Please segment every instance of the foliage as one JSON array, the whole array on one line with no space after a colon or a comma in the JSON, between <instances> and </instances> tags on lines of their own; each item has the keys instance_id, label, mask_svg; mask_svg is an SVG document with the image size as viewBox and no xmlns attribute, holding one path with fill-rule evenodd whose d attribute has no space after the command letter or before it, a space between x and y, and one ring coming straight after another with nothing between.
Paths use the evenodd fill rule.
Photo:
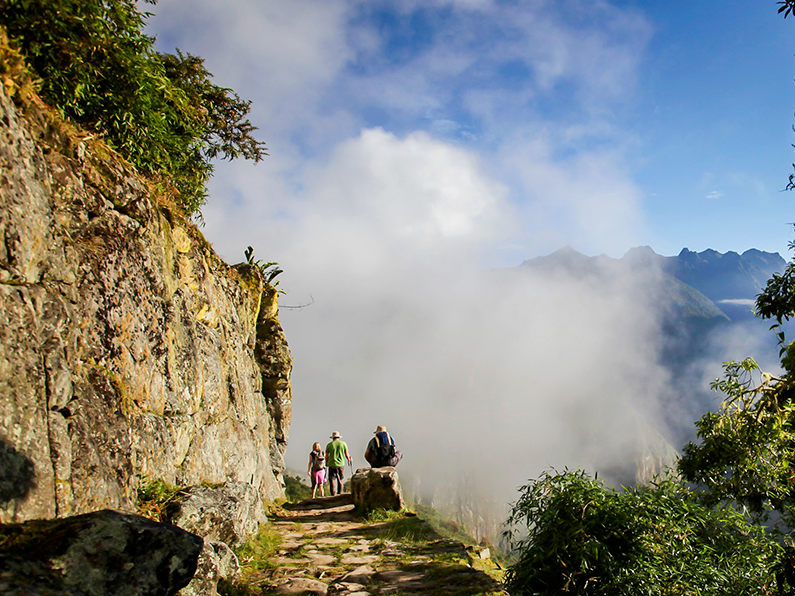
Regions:
<instances>
[{"instance_id":1,"label":"foliage","mask_svg":"<svg viewBox=\"0 0 795 596\"><path fill-rule=\"evenodd\" d=\"M288 502L295 503L311 498L311 488L302 482L298 476L294 477L287 474L284 475L285 487L285 497Z\"/></svg>"},{"instance_id":2,"label":"foliage","mask_svg":"<svg viewBox=\"0 0 795 596\"><path fill-rule=\"evenodd\" d=\"M163 55L154 50L154 40L143 32L149 14L138 11L135 0L6 0L0 4L0 20L13 42L25 56L29 67L40 79L40 95L66 118L99 135L142 172L156 180L165 179L178 191L181 204L188 214L196 214L206 198L205 185L212 173L211 159L242 157L259 161L266 155L264 145L253 138L254 128L246 117L250 105L230 90L213 84L201 58L180 53Z\"/></svg>"},{"instance_id":3,"label":"foliage","mask_svg":"<svg viewBox=\"0 0 795 596\"><path fill-rule=\"evenodd\" d=\"M374 524L387 523L404 518L404 511L397 511L385 509L373 509L375 510L368 511L364 520L366 524Z\"/></svg>"},{"instance_id":4,"label":"foliage","mask_svg":"<svg viewBox=\"0 0 795 596\"><path fill-rule=\"evenodd\" d=\"M725 375L711 386L727 395L718 413L707 412L696 424L700 442L686 445L678 465L683 478L703 486L702 499L707 505L715 505L724 501L742 503L755 516L761 520L767 519L770 509L777 511L792 526L795 501L795 469L795 407L792 402L792 386L781 379L760 371L756 362L751 359L725 363Z\"/></svg>"},{"instance_id":5,"label":"foliage","mask_svg":"<svg viewBox=\"0 0 795 596\"><path fill-rule=\"evenodd\" d=\"M649 486L617 491L581 472L548 472L521 488L521 498L514 504L508 522L513 529L506 533L517 551L518 561L506 573L506 586L511 594L543 595L562 594L628 596L683 594L720 595L768 594L774 583L771 571L778 546L766 538L761 528L747 523L742 515L730 509L716 510L705 507L680 483L668 480ZM527 534L518 538L518 526Z\"/></svg>"},{"instance_id":6,"label":"foliage","mask_svg":"<svg viewBox=\"0 0 795 596\"><path fill-rule=\"evenodd\" d=\"M776 3L780 5L778 11L779 14L783 13L784 18L786 18L792 14L795 9L795 0L782 0Z\"/></svg>"},{"instance_id":7,"label":"foliage","mask_svg":"<svg viewBox=\"0 0 795 596\"><path fill-rule=\"evenodd\" d=\"M767 282L764 290L757 296L756 305L756 314L763 319L774 319L775 323L770 328L775 331L781 348L780 355L784 354L787 349L784 332L782 328L783 323L790 320L795 314L795 263L789 263L782 274L774 273ZM790 242L791 249L795 246ZM792 372L794 368L787 368Z\"/></svg>"},{"instance_id":8,"label":"foliage","mask_svg":"<svg viewBox=\"0 0 795 596\"><path fill-rule=\"evenodd\" d=\"M265 282L277 288L279 281L274 281L277 276L283 272L283 270L279 268L277 262L266 262L254 259L254 247L248 246L245 252L246 262L259 270Z\"/></svg>"},{"instance_id":9,"label":"foliage","mask_svg":"<svg viewBox=\"0 0 795 596\"><path fill-rule=\"evenodd\" d=\"M142 483L138 490L137 497L137 510L140 515L147 517L156 521L164 522L168 521L165 510L167 505L178 495L182 488L177 486L172 485L161 479L156 479L150 480L142 479Z\"/></svg>"},{"instance_id":10,"label":"foliage","mask_svg":"<svg viewBox=\"0 0 795 596\"><path fill-rule=\"evenodd\" d=\"M256 534L248 537L247 538L245 544L235 551L241 566L245 572L257 571L263 569L268 568L274 565L272 559L281 543L281 538L277 532L269 525L260 525Z\"/></svg>"},{"instance_id":11,"label":"foliage","mask_svg":"<svg viewBox=\"0 0 795 596\"><path fill-rule=\"evenodd\" d=\"M789 264L782 274L774 273L768 281L762 293L757 297L756 306L756 312L762 319L775 319L779 325L790 319L795 311L795 265Z\"/></svg>"}]
</instances>

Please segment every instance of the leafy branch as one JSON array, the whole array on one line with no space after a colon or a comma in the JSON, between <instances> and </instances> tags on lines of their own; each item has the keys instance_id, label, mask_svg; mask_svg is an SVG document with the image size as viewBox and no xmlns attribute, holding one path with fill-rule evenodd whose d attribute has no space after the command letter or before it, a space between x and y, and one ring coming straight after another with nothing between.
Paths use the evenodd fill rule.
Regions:
<instances>
[{"instance_id":1,"label":"leafy branch","mask_svg":"<svg viewBox=\"0 0 795 596\"><path fill-rule=\"evenodd\" d=\"M256 127L246 118L250 105L231 90L215 85L201 58L184 53L162 54L154 50L154 39L143 32L151 13L139 11L135 0L4 0L0 5L0 24L5 28L12 43L24 56L28 67L40 80L39 95L64 117L100 137L141 172L156 181L164 181L176 191L178 202L188 215L200 217L200 208L206 201L206 184L214 171L210 160L244 158L257 162L267 155L264 144L252 137Z\"/></svg>"}]
</instances>

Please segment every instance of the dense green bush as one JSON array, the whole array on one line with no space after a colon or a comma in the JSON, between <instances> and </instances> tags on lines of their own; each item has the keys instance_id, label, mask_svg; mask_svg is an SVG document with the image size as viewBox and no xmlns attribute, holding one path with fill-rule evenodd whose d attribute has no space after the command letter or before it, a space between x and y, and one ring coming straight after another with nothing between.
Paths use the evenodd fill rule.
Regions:
<instances>
[{"instance_id":1,"label":"dense green bush","mask_svg":"<svg viewBox=\"0 0 795 596\"><path fill-rule=\"evenodd\" d=\"M176 189L179 202L188 214L197 214L206 197L206 183L212 173L211 159L242 157L259 161L265 154L264 145L253 138L254 128L246 118L250 105L230 90L213 84L201 58L180 53L163 55L154 50L154 39L144 33L145 20L151 15L138 11L135 0L4 0L0 5L0 19L14 45L23 53L30 69L40 78L40 95L66 118L99 135L143 173L166 181Z\"/></svg>"},{"instance_id":2,"label":"dense green bush","mask_svg":"<svg viewBox=\"0 0 795 596\"><path fill-rule=\"evenodd\" d=\"M522 487L520 499L514 504L509 521L513 528L509 535L519 560L507 571L506 584L511 594L534 595L564 594L626 596L698 594L703 595L722 595L771 594L776 583L772 570L781 547L766 537L762 528L746 522L742 515L730 509L718 510L701 506L686 488L674 481L662 481L656 485L617 491L580 472L548 473Z\"/></svg>"},{"instance_id":3,"label":"dense green bush","mask_svg":"<svg viewBox=\"0 0 795 596\"><path fill-rule=\"evenodd\" d=\"M724 400L718 412L707 412L696 424L699 441L688 443L677 466L683 477L700 487L700 497L706 505L715 505L724 502L741 503L757 520L766 521L771 511L776 511L779 520L791 528L795 522L795 467L795 406L792 401L793 386L791 372L780 378L761 372L755 361L749 358L741 362L729 362L725 364L725 376L713 382L713 387L723 393Z\"/></svg>"}]
</instances>

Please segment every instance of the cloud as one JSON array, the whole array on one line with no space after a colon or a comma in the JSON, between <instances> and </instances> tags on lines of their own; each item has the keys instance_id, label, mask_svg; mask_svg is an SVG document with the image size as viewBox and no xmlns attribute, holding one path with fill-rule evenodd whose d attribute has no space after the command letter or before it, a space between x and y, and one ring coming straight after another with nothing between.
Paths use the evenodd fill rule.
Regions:
<instances>
[{"instance_id":1,"label":"cloud","mask_svg":"<svg viewBox=\"0 0 795 596\"><path fill-rule=\"evenodd\" d=\"M445 118L499 127L501 123L508 128L517 121L577 114L587 117L614 118L615 107L628 101L634 94L639 64L652 32L650 24L635 12L618 9L605 2L581 3L574 12L551 3L531 2L499 6L493 3L425 3L403 2L397 10L392 3L375 2L357 5L357 30L368 31L370 43L359 51L344 75L344 83L334 86L347 101L363 107L375 105L406 118ZM414 35L413 23L420 21L424 36L419 39ZM384 27L385 18L398 22L392 29ZM547 101L559 94L565 101ZM456 10L445 10L452 5Z\"/></svg>"},{"instance_id":2,"label":"cloud","mask_svg":"<svg viewBox=\"0 0 795 596\"><path fill-rule=\"evenodd\" d=\"M310 444L337 428L344 434L359 466L366 441L377 424L387 424L406 456L399 469L409 483L419 483L418 493L452 494L466 474L490 489L476 498L496 506L481 513L500 517L518 485L548 466L584 466L604 473L623 459L636 435L638 418L655 416L655 401L665 385L665 374L655 361L656 324L646 297L655 295L637 281L618 277L597 288L587 279L487 271L479 264L484 248L510 234L513 209L506 201L504 187L489 177L475 153L416 132L403 138L373 128L336 147L329 159L309 172L302 203L276 241L287 265L283 281L290 293L283 300L312 295L315 301L309 308L283 311L281 317L294 355L294 420L287 462L299 469Z\"/></svg>"},{"instance_id":3,"label":"cloud","mask_svg":"<svg viewBox=\"0 0 795 596\"><path fill-rule=\"evenodd\" d=\"M522 197L522 219L525 229L531 231L522 238L521 245L531 254L553 250L566 244L573 244L586 252L609 252L619 257L629 246L638 244L644 233L645 225L641 209L642 194L630 177L622 152L610 149L580 153L568 151L567 131L529 130L518 131L506 140L495 161L500 172L497 177L510 179L516 194Z\"/></svg>"},{"instance_id":4,"label":"cloud","mask_svg":"<svg viewBox=\"0 0 795 596\"><path fill-rule=\"evenodd\" d=\"M644 296L633 280L616 278L597 288L590 281L567 276L485 272L473 263L449 263L428 251L423 262L406 255L349 268L345 260L328 273L338 281L322 283L311 308L281 314L295 356L294 421L288 459L297 468L312 442L334 428L342 431L359 466L364 464L361 455L375 425L386 423L405 455L399 469L402 479L419 481L421 495L435 494L440 504L452 494L485 517L500 516L519 485L548 466L586 468L611 478L610 471L624 463L635 442L639 419L654 420L656 400L665 386L666 374L656 364L653 338L657 332L656 320L649 316ZM461 481L471 477L478 489L463 495ZM413 264L409 269L399 266L405 257ZM410 255L415 249L408 243L403 250Z\"/></svg>"},{"instance_id":5,"label":"cloud","mask_svg":"<svg viewBox=\"0 0 795 596\"><path fill-rule=\"evenodd\" d=\"M290 206L285 205L286 218L272 224L261 222L266 229L279 227L282 231L272 230L284 258L309 285L336 284L341 270L345 271L343 287L353 279L368 279L390 270L399 286L404 283L398 276L422 271L429 260L447 264L478 259L482 244L493 241L511 227L511 207L504 201L505 188L483 173L475 153L436 140L424 133L415 133L401 139L380 129L370 129L336 147L326 162L307 170L301 197Z\"/></svg>"},{"instance_id":6,"label":"cloud","mask_svg":"<svg viewBox=\"0 0 795 596\"><path fill-rule=\"evenodd\" d=\"M244 97L253 100L252 115L254 122L261 127L264 137L271 142L282 140L283 135L290 136L301 130L308 117L319 120L318 106L322 93L335 78L353 53L346 39L346 23L350 3L339 0L296 0L288 2L261 2L254 0L239 0L233 3L221 3L210 0L185 0L158 3L153 9L155 15L150 22L150 30L157 34L158 44L162 51L173 51L174 47L202 56L217 81L222 85L233 88ZM323 124L334 130L330 119Z\"/></svg>"},{"instance_id":7,"label":"cloud","mask_svg":"<svg viewBox=\"0 0 795 596\"><path fill-rule=\"evenodd\" d=\"M753 299L723 299L716 302L718 304L728 304L740 306L746 306L753 309L756 305L756 301Z\"/></svg>"}]
</instances>

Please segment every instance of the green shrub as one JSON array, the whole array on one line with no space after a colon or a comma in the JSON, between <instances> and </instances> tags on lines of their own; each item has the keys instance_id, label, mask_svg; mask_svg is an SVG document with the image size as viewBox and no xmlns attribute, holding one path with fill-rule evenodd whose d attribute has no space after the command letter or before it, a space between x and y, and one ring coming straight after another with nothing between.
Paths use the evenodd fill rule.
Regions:
<instances>
[{"instance_id":1,"label":"green shrub","mask_svg":"<svg viewBox=\"0 0 795 596\"><path fill-rule=\"evenodd\" d=\"M676 481L663 481L656 485L617 491L580 472L548 473L522 487L520 499L514 504L509 522L515 530L509 534L519 560L506 573L506 585L511 594L545 595L562 594L627 596L692 594L719 595L771 594L776 583L772 570L780 546L765 536L762 527L749 524L737 511L707 508L697 503L694 495Z\"/></svg>"},{"instance_id":2,"label":"green shrub","mask_svg":"<svg viewBox=\"0 0 795 596\"><path fill-rule=\"evenodd\" d=\"M211 159L242 157L259 161L266 154L263 145L251 136L255 129L245 117L251 105L229 90L213 84L201 58L180 53L163 55L154 50L154 40L144 33L145 21L151 15L138 11L135 0L6 0L0 3L0 20L12 41L25 57L29 68L40 78L40 95L66 118L97 134L145 174L157 180L165 179L177 190L179 202L187 214L197 214L206 197L205 185L212 173Z\"/></svg>"}]
</instances>

